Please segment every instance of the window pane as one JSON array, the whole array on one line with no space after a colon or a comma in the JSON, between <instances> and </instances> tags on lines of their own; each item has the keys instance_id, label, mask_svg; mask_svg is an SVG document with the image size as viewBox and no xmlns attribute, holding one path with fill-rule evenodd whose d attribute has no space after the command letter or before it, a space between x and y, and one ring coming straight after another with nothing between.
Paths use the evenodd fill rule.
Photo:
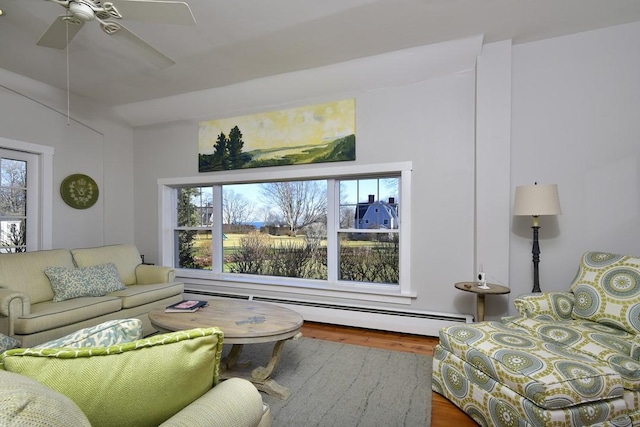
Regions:
<instances>
[{"instance_id":1,"label":"window pane","mask_svg":"<svg viewBox=\"0 0 640 427\"><path fill-rule=\"evenodd\" d=\"M340 182L340 209L340 228L381 229L397 229L399 225L398 195L399 191L399 177L386 178L365 179L357 180L344 180Z\"/></svg>"},{"instance_id":2,"label":"window pane","mask_svg":"<svg viewBox=\"0 0 640 427\"><path fill-rule=\"evenodd\" d=\"M260 184L239 184L237 185L228 185L223 187L223 225L251 225L255 228L261 228L266 220L265 216L265 208L261 205L259 197Z\"/></svg>"},{"instance_id":3,"label":"window pane","mask_svg":"<svg viewBox=\"0 0 640 427\"><path fill-rule=\"evenodd\" d=\"M26 220L0 220L0 253L13 252L24 252L26 249L26 242L25 238L26 234Z\"/></svg>"},{"instance_id":4,"label":"window pane","mask_svg":"<svg viewBox=\"0 0 640 427\"><path fill-rule=\"evenodd\" d=\"M211 251L212 234L210 230L175 230L175 241L177 242L176 265L177 268L193 269L205 269L210 270L212 266L212 249Z\"/></svg>"},{"instance_id":5,"label":"window pane","mask_svg":"<svg viewBox=\"0 0 640 427\"><path fill-rule=\"evenodd\" d=\"M395 233L364 233L339 233L339 280L394 284L399 284L399 235Z\"/></svg>"},{"instance_id":6,"label":"window pane","mask_svg":"<svg viewBox=\"0 0 640 427\"><path fill-rule=\"evenodd\" d=\"M26 190L20 189L0 188L0 215L5 216L26 216Z\"/></svg>"},{"instance_id":7,"label":"window pane","mask_svg":"<svg viewBox=\"0 0 640 427\"><path fill-rule=\"evenodd\" d=\"M0 158L0 186L5 187L26 187L26 180L27 162L25 161L15 160L4 158Z\"/></svg>"},{"instance_id":8,"label":"window pane","mask_svg":"<svg viewBox=\"0 0 640 427\"><path fill-rule=\"evenodd\" d=\"M177 225L181 227L210 227L212 223L213 206L212 187L193 187L189 188L178 188Z\"/></svg>"},{"instance_id":9,"label":"window pane","mask_svg":"<svg viewBox=\"0 0 640 427\"><path fill-rule=\"evenodd\" d=\"M224 268L225 272L311 279L327 279L327 262L326 239L319 238L302 235L293 236L287 235L275 235L264 232L253 231L247 234L238 234L228 235L224 242Z\"/></svg>"},{"instance_id":10,"label":"window pane","mask_svg":"<svg viewBox=\"0 0 640 427\"><path fill-rule=\"evenodd\" d=\"M260 184L247 184L227 185L223 187L224 272L313 279L327 279L326 254L326 181L317 181L275 182Z\"/></svg>"}]
</instances>

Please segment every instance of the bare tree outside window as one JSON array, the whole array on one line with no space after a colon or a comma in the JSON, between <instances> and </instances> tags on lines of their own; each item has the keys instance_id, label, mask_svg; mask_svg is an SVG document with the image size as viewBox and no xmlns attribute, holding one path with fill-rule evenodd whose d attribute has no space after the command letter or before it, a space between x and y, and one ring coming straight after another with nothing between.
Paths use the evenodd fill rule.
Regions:
<instances>
[{"instance_id":1,"label":"bare tree outside window","mask_svg":"<svg viewBox=\"0 0 640 427\"><path fill-rule=\"evenodd\" d=\"M262 184L260 190L264 202L273 206L280 211L285 224L289 227L291 234L295 234L299 230L314 223L322 221L326 218L327 201L326 194L326 183L324 186L318 181L298 181L294 182L274 182Z\"/></svg>"},{"instance_id":2,"label":"bare tree outside window","mask_svg":"<svg viewBox=\"0 0 640 427\"><path fill-rule=\"evenodd\" d=\"M0 158L0 252L22 252L26 251L26 224L27 206L26 202L27 186L27 161Z\"/></svg>"},{"instance_id":3,"label":"bare tree outside window","mask_svg":"<svg viewBox=\"0 0 640 427\"><path fill-rule=\"evenodd\" d=\"M255 205L253 205L241 194L231 189L224 188L223 193L223 202L222 206L223 212L223 224L237 225L246 224L251 221L255 209Z\"/></svg>"}]
</instances>

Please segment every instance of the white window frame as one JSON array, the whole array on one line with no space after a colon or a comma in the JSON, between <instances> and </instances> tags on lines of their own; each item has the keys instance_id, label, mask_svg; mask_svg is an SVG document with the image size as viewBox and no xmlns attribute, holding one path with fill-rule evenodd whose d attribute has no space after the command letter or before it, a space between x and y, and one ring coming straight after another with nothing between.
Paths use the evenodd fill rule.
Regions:
<instances>
[{"instance_id":1,"label":"white window frame","mask_svg":"<svg viewBox=\"0 0 640 427\"><path fill-rule=\"evenodd\" d=\"M54 148L42 145L0 137L0 149L9 151L9 157L27 161L27 210L27 251L43 250L52 248L53 224L52 210L53 206L53 164Z\"/></svg>"},{"instance_id":2,"label":"white window frame","mask_svg":"<svg viewBox=\"0 0 640 427\"><path fill-rule=\"evenodd\" d=\"M336 297L346 297L362 300L410 304L415 295L411 288L411 273L410 269L411 249L411 184L412 162L398 162L384 164L314 167L292 170L247 171L222 173L192 177L168 178L158 179L159 221L159 260L162 265L175 266L175 249L174 233L177 213L175 208L177 201L176 187L199 186L213 186L214 198L221 197L221 187L216 185L270 182L276 181L324 179L328 181L327 196L329 200L336 200L339 180L382 176L392 174L398 174L400 178L400 197L401 205L400 214L401 234L399 251L400 275L398 284L389 285L340 281L331 276L325 281L286 278L271 276L267 277L221 272L214 259L212 271L177 269L177 276L183 281L201 285L226 286L246 290L256 290ZM336 241L338 232L337 215L338 203L334 203L335 209L329 209L327 213L327 245L338 246ZM214 226L212 236L214 240L222 241L222 229ZM336 263L335 255L331 255L332 251L328 251L327 263ZM222 205L214 203L215 214L220 216L222 212Z\"/></svg>"}]
</instances>

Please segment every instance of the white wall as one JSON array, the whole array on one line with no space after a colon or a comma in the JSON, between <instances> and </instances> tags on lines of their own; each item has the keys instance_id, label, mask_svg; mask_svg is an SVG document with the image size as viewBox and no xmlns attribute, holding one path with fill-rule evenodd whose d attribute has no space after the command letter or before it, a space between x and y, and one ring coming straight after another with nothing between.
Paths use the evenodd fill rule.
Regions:
<instances>
[{"instance_id":1,"label":"white wall","mask_svg":"<svg viewBox=\"0 0 640 427\"><path fill-rule=\"evenodd\" d=\"M599 250L640 255L640 48L640 23L626 25L572 35L513 47L513 65L511 171L511 192L515 192L515 186L534 183L558 183L562 214L557 217L542 217L540 221L540 281L542 290L566 290L575 275L581 254L588 250ZM513 217L510 256L510 284L514 294L531 291L532 281L531 244L532 240L531 219L522 217Z\"/></svg>"},{"instance_id":2,"label":"white wall","mask_svg":"<svg viewBox=\"0 0 640 427\"><path fill-rule=\"evenodd\" d=\"M475 259L476 271L483 271L489 283L509 286L509 255L510 185L511 68L511 40L483 45L482 54L478 57L476 88L475 201ZM490 302L487 306L485 317L499 316L507 311L510 302L509 295L489 296ZM472 304L467 298L466 309Z\"/></svg>"},{"instance_id":3,"label":"white wall","mask_svg":"<svg viewBox=\"0 0 640 427\"><path fill-rule=\"evenodd\" d=\"M206 92L206 96L191 94L171 98L171 103L161 100L137 105L135 111L127 110L135 118L138 111L159 111L162 116L167 108L174 108L178 121L137 127L134 134L136 198L136 239L141 250L152 260L157 259L158 236L156 215L149 215L150 207L157 206L157 178L197 176L197 121L280 109L354 97L356 101L356 129L357 164L413 161L412 228L412 288L418 295L411 307L391 307L398 309L431 310L450 312L467 311L468 306L457 307L459 293L452 285L457 281L466 280L473 276L474 146L475 59L481 43L479 38L466 41L473 49L462 49L458 41L326 67L262 79ZM183 106L194 116L186 119ZM246 170L246 175L266 170Z\"/></svg>"},{"instance_id":4,"label":"white wall","mask_svg":"<svg viewBox=\"0 0 640 427\"><path fill-rule=\"evenodd\" d=\"M85 99L71 96L71 120L67 123L66 110L66 92L4 70L0 70L0 137L20 141L53 147L55 151L53 167L53 212L47 213L53 216L53 247L85 247L124 242L133 242L133 158L132 143L133 133L131 127L120 121L107 109ZM91 208L84 210L72 209L62 201L59 191L60 184L65 177L74 173L83 173L92 177L99 185L100 195L98 202Z\"/></svg>"}]
</instances>

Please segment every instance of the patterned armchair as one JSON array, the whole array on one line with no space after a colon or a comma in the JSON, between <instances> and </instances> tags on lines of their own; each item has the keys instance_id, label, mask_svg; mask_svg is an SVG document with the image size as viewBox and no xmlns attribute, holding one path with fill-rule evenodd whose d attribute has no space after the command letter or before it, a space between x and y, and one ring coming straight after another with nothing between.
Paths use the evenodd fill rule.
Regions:
<instances>
[{"instance_id":1,"label":"patterned armchair","mask_svg":"<svg viewBox=\"0 0 640 427\"><path fill-rule=\"evenodd\" d=\"M640 426L640 257L597 252L587 252L582 257L577 275L567 292L551 292L521 295L514 302L520 316L505 318L502 323L490 322L446 328L440 331L440 342L434 360L434 390L448 398L484 426L501 425L508 419L517 421L508 425L587 426L591 425Z\"/></svg>"}]
</instances>

